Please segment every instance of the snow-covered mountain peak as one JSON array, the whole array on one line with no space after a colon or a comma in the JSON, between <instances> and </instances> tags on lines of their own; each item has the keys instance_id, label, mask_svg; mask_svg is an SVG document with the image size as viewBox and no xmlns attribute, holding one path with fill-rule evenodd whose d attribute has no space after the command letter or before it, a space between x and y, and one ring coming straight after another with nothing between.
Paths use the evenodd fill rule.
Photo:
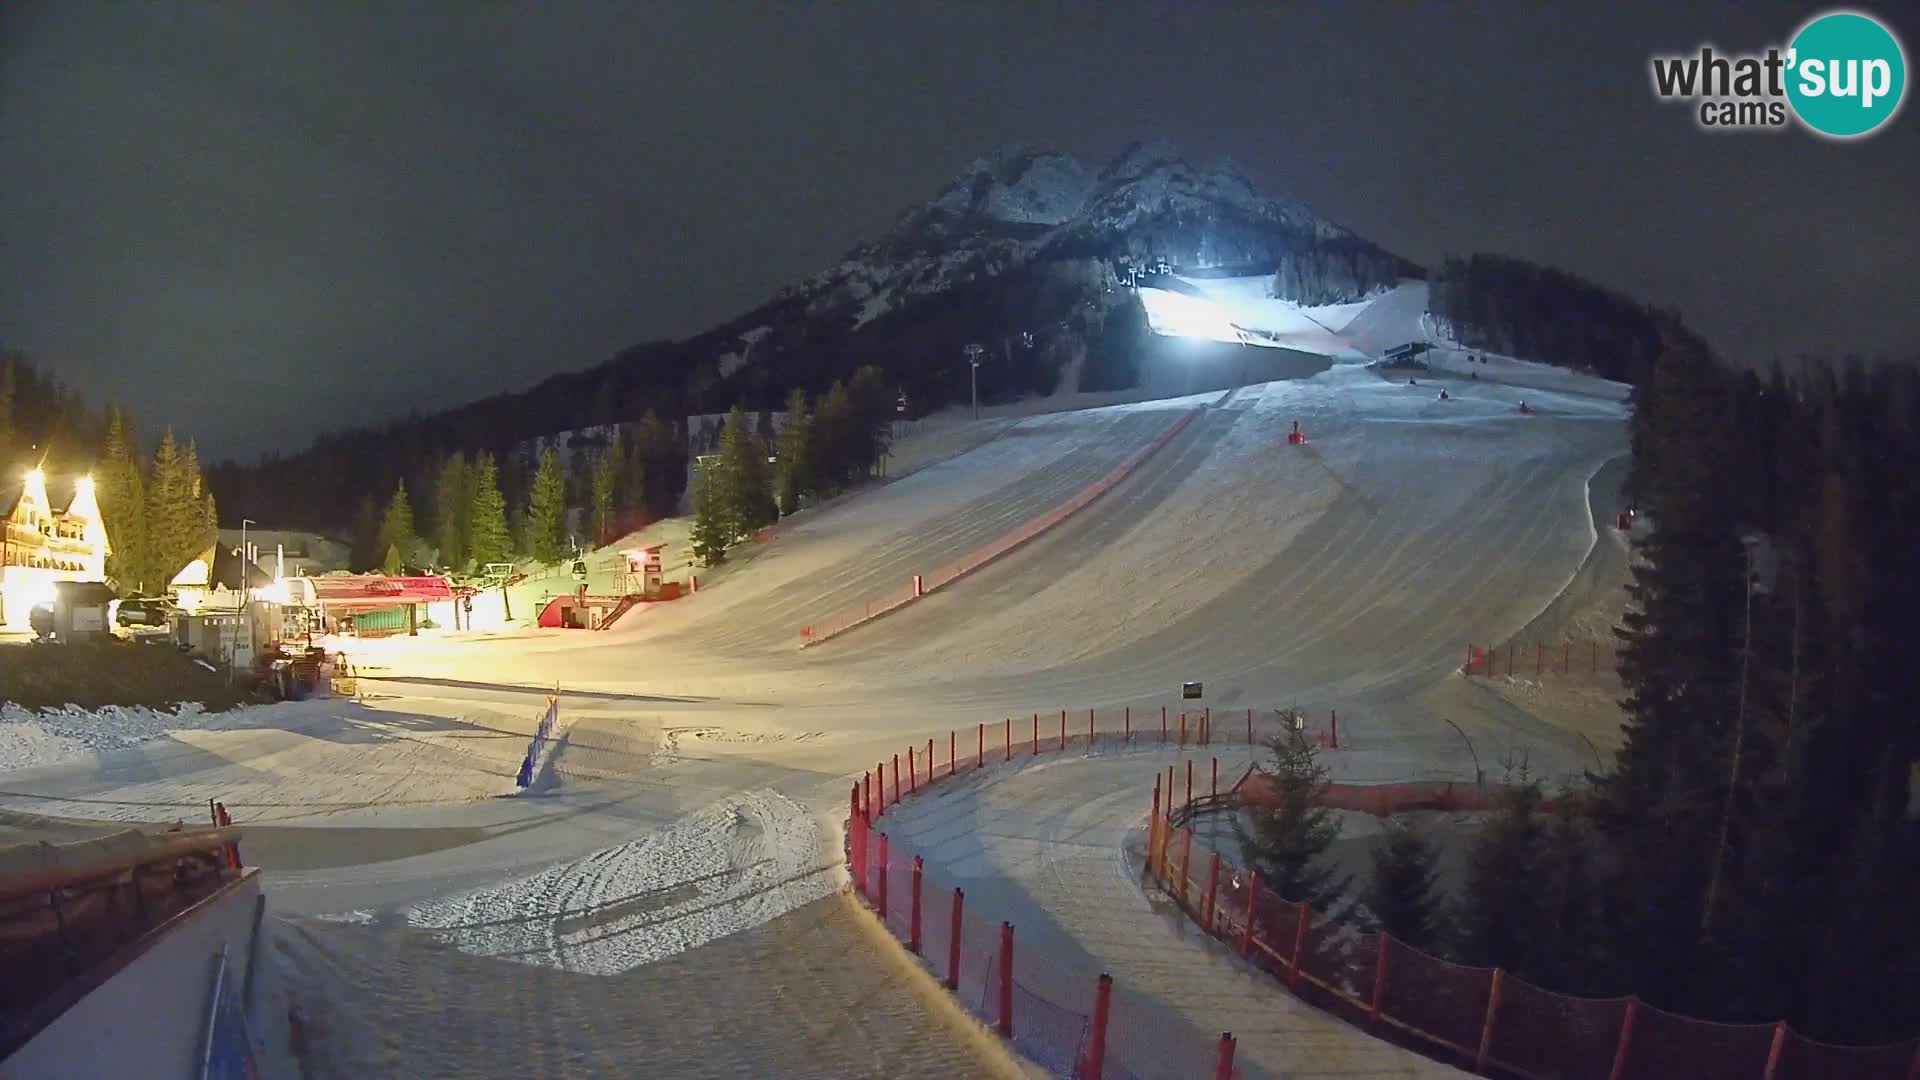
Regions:
<instances>
[{"instance_id":1,"label":"snow-covered mountain peak","mask_svg":"<svg viewBox=\"0 0 1920 1080\"><path fill-rule=\"evenodd\" d=\"M1083 205L1093 181L1086 167L1074 158L1044 146L1009 145L984 158L976 159L929 204L929 208L962 218L979 218L1015 224L1058 225L1070 219Z\"/></svg>"}]
</instances>

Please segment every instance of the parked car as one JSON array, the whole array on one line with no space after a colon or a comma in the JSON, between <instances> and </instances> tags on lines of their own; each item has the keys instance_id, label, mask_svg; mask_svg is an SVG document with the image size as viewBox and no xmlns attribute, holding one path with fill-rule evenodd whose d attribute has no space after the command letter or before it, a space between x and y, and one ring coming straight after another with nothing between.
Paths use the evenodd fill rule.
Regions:
<instances>
[{"instance_id":1,"label":"parked car","mask_svg":"<svg viewBox=\"0 0 1920 1080\"><path fill-rule=\"evenodd\" d=\"M117 625L129 628L157 628L167 626L175 606L172 601L162 598L134 598L121 601L116 616Z\"/></svg>"}]
</instances>

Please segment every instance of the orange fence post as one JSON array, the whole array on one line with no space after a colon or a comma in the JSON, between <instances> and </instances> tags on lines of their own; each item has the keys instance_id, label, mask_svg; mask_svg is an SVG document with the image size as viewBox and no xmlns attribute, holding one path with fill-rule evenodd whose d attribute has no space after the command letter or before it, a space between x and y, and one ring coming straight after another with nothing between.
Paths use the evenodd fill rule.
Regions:
<instances>
[{"instance_id":1,"label":"orange fence post","mask_svg":"<svg viewBox=\"0 0 1920 1080\"><path fill-rule=\"evenodd\" d=\"M1488 1004L1476 1058L1475 1072L1484 1076L1486 1071L1503 991L1504 977L1504 969L1495 968L1490 989Z\"/></svg>"},{"instance_id":2,"label":"orange fence post","mask_svg":"<svg viewBox=\"0 0 1920 1080\"><path fill-rule=\"evenodd\" d=\"M1257 872L1249 871L1247 909L1242 948L1243 956L1250 957L1253 944L1255 914L1257 910L1257 898L1259 890L1259 880Z\"/></svg>"},{"instance_id":3,"label":"orange fence post","mask_svg":"<svg viewBox=\"0 0 1920 1080\"><path fill-rule=\"evenodd\" d=\"M984 766L984 722L979 722L977 726L977 737L976 768Z\"/></svg>"},{"instance_id":4,"label":"orange fence post","mask_svg":"<svg viewBox=\"0 0 1920 1080\"><path fill-rule=\"evenodd\" d=\"M1787 1032L1786 1021L1778 1021L1775 1025L1763 1074L1763 1080L1775 1080Z\"/></svg>"},{"instance_id":5,"label":"orange fence post","mask_svg":"<svg viewBox=\"0 0 1920 1080\"><path fill-rule=\"evenodd\" d=\"M1038 716L1035 712L1032 719L1031 754L1037 756L1038 752Z\"/></svg>"},{"instance_id":6,"label":"orange fence post","mask_svg":"<svg viewBox=\"0 0 1920 1080\"><path fill-rule=\"evenodd\" d=\"M1193 834L1191 828L1182 826L1183 842L1182 862L1178 893L1180 906L1185 910L1187 906L1189 890L1188 885Z\"/></svg>"},{"instance_id":7,"label":"orange fence post","mask_svg":"<svg viewBox=\"0 0 1920 1080\"><path fill-rule=\"evenodd\" d=\"M1104 1066L1104 1047L1108 1025L1112 984L1112 979L1109 974L1103 973L1098 976L1095 999L1084 1066L1080 1075L1088 1080L1101 1080Z\"/></svg>"},{"instance_id":8,"label":"orange fence post","mask_svg":"<svg viewBox=\"0 0 1920 1080\"><path fill-rule=\"evenodd\" d=\"M1370 1004L1370 1024L1377 1027L1381 1016L1388 971L1388 961L1391 938L1390 934L1383 930L1379 933L1374 984Z\"/></svg>"},{"instance_id":9,"label":"orange fence post","mask_svg":"<svg viewBox=\"0 0 1920 1080\"><path fill-rule=\"evenodd\" d=\"M1298 915L1289 976L1289 987L1297 990L1301 974L1301 964L1311 910L1309 904L1303 900L1298 904Z\"/></svg>"},{"instance_id":10,"label":"orange fence post","mask_svg":"<svg viewBox=\"0 0 1920 1080\"><path fill-rule=\"evenodd\" d=\"M1203 930L1211 935L1214 930L1214 908L1217 895L1220 867L1220 854L1216 851L1211 854L1208 883L1205 896L1202 923Z\"/></svg>"},{"instance_id":11,"label":"orange fence post","mask_svg":"<svg viewBox=\"0 0 1920 1080\"><path fill-rule=\"evenodd\" d=\"M1210 706L1205 706L1202 719L1202 742L1205 744L1211 744L1211 715Z\"/></svg>"},{"instance_id":12,"label":"orange fence post","mask_svg":"<svg viewBox=\"0 0 1920 1080\"><path fill-rule=\"evenodd\" d=\"M915 748L910 745L907 753L908 757L908 789L910 793L917 790L917 769L915 763Z\"/></svg>"},{"instance_id":13,"label":"orange fence post","mask_svg":"<svg viewBox=\"0 0 1920 1080\"><path fill-rule=\"evenodd\" d=\"M911 881L909 950L917 956L921 950L921 888L923 877L923 857L915 854L912 866Z\"/></svg>"},{"instance_id":14,"label":"orange fence post","mask_svg":"<svg viewBox=\"0 0 1920 1080\"><path fill-rule=\"evenodd\" d=\"M877 902L879 914L883 922L888 914L888 866L889 858L888 835L883 831L879 834L878 865Z\"/></svg>"},{"instance_id":15,"label":"orange fence post","mask_svg":"<svg viewBox=\"0 0 1920 1080\"><path fill-rule=\"evenodd\" d=\"M893 801L896 805L901 799L902 793L899 765L899 756L896 752L892 757L894 788Z\"/></svg>"},{"instance_id":16,"label":"orange fence post","mask_svg":"<svg viewBox=\"0 0 1920 1080\"><path fill-rule=\"evenodd\" d=\"M1131 739L1131 731L1130 714L1131 710L1130 704L1124 707L1123 716L1123 727L1124 735L1123 740L1130 745Z\"/></svg>"},{"instance_id":17,"label":"orange fence post","mask_svg":"<svg viewBox=\"0 0 1920 1080\"><path fill-rule=\"evenodd\" d=\"M870 825L873 813L872 798L872 775L870 771L863 774L862 784L863 792L861 800L861 808L864 821Z\"/></svg>"},{"instance_id":18,"label":"orange fence post","mask_svg":"<svg viewBox=\"0 0 1920 1080\"><path fill-rule=\"evenodd\" d=\"M950 728L949 765L949 776L951 777L955 775L957 767L957 737L955 732Z\"/></svg>"},{"instance_id":19,"label":"orange fence post","mask_svg":"<svg viewBox=\"0 0 1920 1080\"><path fill-rule=\"evenodd\" d=\"M850 799L850 814L849 825L851 874L855 882L857 891L864 891L864 843L865 839L864 820L860 803L860 786L856 782L852 787Z\"/></svg>"},{"instance_id":20,"label":"orange fence post","mask_svg":"<svg viewBox=\"0 0 1920 1080\"><path fill-rule=\"evenodd\" d=\"M956 886L952 896L948 964L946 986L949 991L957 989L963 928L963 891Z\"/></svg>"},{"instance_id":21,"label":"orange fence post","mask_svg":"<svg viewBox=\"0 0 1920 1080\"><path fill-rule=\"evenodd\" d=\"M1009 717L1005 723L1005 736L1006 740L1005 757L1006 762L1010 762L1011 758L1011 720Z\"/></svg>"},{"instance_id":22,"label":"orange fence post","mask_svg":"<svg viewBox=\"0 0 1920 1080\"><path fill-rule=\"evenodd\" d=\"M1232 1080L1236 1041L1230 1032L1223 1032L1220 1037L1216 1053L1214 1080Z\"/></svg>"},{"instance_id":23,"label":"orange fence post","mask_svg":"<svg viewBox=\"0 0 1920 1080\"><path fill-rule=\"evenodd\" d=\"M1216 756L1211 759L1211 770L1210 795L1218 797L1218 760Z\"/></svg>"},{"instance_id":24,"label":"orange fence post","mask_svg":"<svg viewBox=\"0 0 1920 1080\"><path fill-rule=\"evenodd\" d=\"M1193 798L1193 761L1190 757L1186 762L1186 794L1184 807L1190 814Z\"/></svg>"},{"instance_id":25,"label":"orange fence post","mask_svg":"<svg viewBox=\"0 0 1920 1080\"><path fill-rule=\"evenodd\" d=\"M1339 747L1338 738L1337 715L1337 709L1330 709L1330 748L1337 750Z\"/></svg>"},{"instance_id":26,"label":"orange fence post","mask_svg":"<svg viewBox=\"0 0 1920 1080\"><path fill-rule=\"evenodd\" d=\"M998 1031L1004 1038L1011 1038L1013 1033L1012 1002L1013 966L1013 924L1003 921L1001 927L999 960Z\"/></svg>"},{"instance_id":27,"label":"orange fence post","mask_svg":"<svg viewBox=\"0 0 1920 1080\"><path fill-rule=\"evenodd\" d=\"M1168 740L1168 729L1167 708L1163 705L1161 708L1162 734L1162 739L1163 743Z\"/></svg>"},{"instance_id":28,"label":"orange fence post","mask_svg":"<svg viewBox=\"0 0 1920 1080\"><path fill-rule=\"evenodd\" d=\"M1062 709L1060 713L1059 746L1059 750L1064 751L1066 748L1067 736L1067 709Z\"/></svg>"},{"instance_id":29,"label":"orange fence post","mask_svg":"<svg viewBox=\"0 0 1920 1080\"><path fill-rule=\"evenodd\" d=\"M887 803L885 788L885 761L880 761L875 771L875 782L879 792L879 812L883 814Z\"/></svg>"},{"instance_id":30,"label":"orange fence post","mask_svg":"<svg viewBox=\"0 0 1920 1080\"><path fill-rule=\"evenodd\" d=\"M1092 750L1095 734L1095 709L1089 707L1088 714L1088 746L1090 752Z\"/></svg>"},{"instance_id":31,"label":"orange fence post","mask_svg":"<svg viewBox=\"0 0 1920 1080\"><path fill-rule=\"evenodd\" d=\"M1253 745L1253 710L1249 707L1246 711L1246 724L1247 738L1246 743L1249 747Z\"/></svg>"},{"instance_id":32,"label":"orange fence post","mask_svg":"<svg viewBox=\"0 0 1920 1080\"><path fill-rule=\"evenodd\" d=\"M1629 998L1623 1018L1622 1025L1616 1048L1616 1052L1609 1075L1609 1080L1623 1080L1634 1027L1639 1005L1637 995Z\"/></svg>"}]
</instances>

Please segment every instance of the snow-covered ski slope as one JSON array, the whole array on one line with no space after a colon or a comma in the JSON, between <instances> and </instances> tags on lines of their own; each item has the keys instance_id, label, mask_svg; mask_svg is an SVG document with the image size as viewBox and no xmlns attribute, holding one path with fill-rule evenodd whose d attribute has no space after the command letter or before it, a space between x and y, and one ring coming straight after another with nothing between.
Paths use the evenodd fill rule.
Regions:
<instances>
[{"instance_id":1,"label":"snow-covered ski slope","mask_svg":"<svg viewBox=\"0 0 1920 1080\"><path fill-rule=\"evenodd\" d=\"M1426 339L1420 322L1427 309L1428 287L1425 282L1409 280L1386 292L1358 302L1310 307L1270 296L1271 276L1211 278L1175 276L1166 288L1142 287L1139 291L1151 325L1159 333L1290 349L1348 363L1371 361L1389 347Z\"/></svg>"},{"instance_id":2,"label":"snow-covered ski slope","mask_svg":"<svg viewBox=\"0 0 1920 1080\"><path fill-rule=\"evenodd\" d=\"M1472 775L1474 760L1449 720L1492 762L1514 749L1547 776L1592 764L1584 742L1519 714L1450 675L1467 640L1500 640L1545 609L1575 572L1595 538L1585 484L1626 446L1620 388L1532 365L1460 363L1407 383L1346 363L1312 377L1178 399L1013 419L986 443L792 521L771 545L692 599L637 611L608 633L543 631L476 639L400 639L365 647L362 702L319 703L283 729L191 732L0 776L0 809L123 819L195 818L220 797L251 833L276 912L352 920L276 927L298 976L345 996L332 1007L340 1031L368 1031L394 1066L458 1060L462 1074L503 1075L449 1049L458 1024L367 1020L423 1015L409 995L431 986L475 1025L489 1023L488 1000L456 989L534 963L564 992L544 1005L539 1051L599 1076L609 1016L644 1016L637 1030L729 1031L692 1011L718 1005L657 992L654 976L777 951L767 978L855 963L841 917L825 915L850 777L916 743L1032 711L1132 706L1144 718L1198 679L1213 709L1339 708L1345 767L1375 778ZM999 562L899 612L811 650L796 647L805 621L901 585L1071 497L1197 407L1198 416L1113 491ZM732 1022L757 1029L753 1047L798 1047L758 1063L767 1075L877 1075L899 1048L871 1024L830 1047L801 1016L758 1010ZM1143 812L1156 762L1104 762L1099 801L1066 791L1081 852L1045 856L1075 874L1105 873L1114 843ZM1013 854L984 856L1010 917L1060 924L1057 947L1101 956ZM530 797L504 798L547 688L562 686L560 741ZM1200 981L1139 967L1133 976L1183 1023L1207 1030ZM1366 1037L1336 1025L1312 1029L1329 1065L1393 1072ZM963 1029L937 1024L914 1033L951 1061L970 1060ZM911 986L877 976L844 989L896 1008ZM1165 932L1112 924L1086 930L1095 937ZM349 1075L366 1060L345 1058L319 1075ZM391 960L406 979L373 978ZM1308 443L1285 440L1297 420Z\"/></svg>"}]
</instances>

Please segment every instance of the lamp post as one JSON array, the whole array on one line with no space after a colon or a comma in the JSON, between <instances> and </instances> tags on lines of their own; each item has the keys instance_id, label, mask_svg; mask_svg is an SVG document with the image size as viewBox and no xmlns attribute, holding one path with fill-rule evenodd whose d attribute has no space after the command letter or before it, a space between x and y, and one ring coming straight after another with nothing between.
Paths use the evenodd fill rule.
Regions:
<instances>
[{"instance_id":1,"label":"lamp post","mask_svg":"<svg viewBox=\"0 0 1920 1080\"><path fill-rule=\"evenodd\" d=\"M977 384L977 373L984 350L982 346L976 343L966 345L964 351L970 363L970 379L972 406L972 418L977 421L979 414Z\"/></svg>"}]
</instances>

